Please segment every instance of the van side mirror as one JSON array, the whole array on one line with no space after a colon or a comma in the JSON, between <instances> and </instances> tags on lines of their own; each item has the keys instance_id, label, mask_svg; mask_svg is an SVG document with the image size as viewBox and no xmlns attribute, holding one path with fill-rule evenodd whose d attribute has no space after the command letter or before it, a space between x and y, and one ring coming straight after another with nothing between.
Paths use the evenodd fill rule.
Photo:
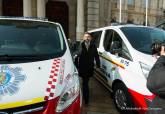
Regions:
<instances>
[{"instance_id":1,"label":"van side mirror","mask_svg":"<svg viewBox=\"0 0 165 114\"><path fill-rule=\"evenodd\" d=\"M122 49L122 46L120 42L118 41L113 41L111 45L111 52L112 54L121 53Z\"/></svg>"}]
</instances>

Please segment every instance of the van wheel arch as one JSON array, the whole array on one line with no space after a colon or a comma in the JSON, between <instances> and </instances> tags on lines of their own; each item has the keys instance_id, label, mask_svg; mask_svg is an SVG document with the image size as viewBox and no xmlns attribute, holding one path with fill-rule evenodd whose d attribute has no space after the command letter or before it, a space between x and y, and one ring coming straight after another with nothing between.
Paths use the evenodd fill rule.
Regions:
<instances>
[{"instance_id":1,"label":"van wheel arch","mask_svg":"<svg viewBox=\"0 0 165 114\"><path fill-rule=\"evenodd\" d=\"M112 86L112 90L114 90L115 85L120 84L118 83L123 83L124 84L121 80L117 79L114 81L113 80Z\"/></svg>"},{"instance_id":2,"label":"van wheel arch","mask_svg":"<svg viewBox=\"0 0 165 114\"><path fill-rule=\"evenodd\" d=\"M126 104L126 108L131 109L133 109L135 107L133 101L129 92L128 93L128 88L126 86L123 82L119 80L115 80L113 84L112 83L113 96L114 102L116 107L121 114L135 114L138 112L134 110L129 110L125 109L127 110L124 109L123 111L119 105L120 104L116 102L121 101L121 99L117 96L120 96L120 95L120 91L122 95L121 96L124 96L125 97L125 101L124 99L122 105L123 103Z\"/></svg>"}]
</instances>

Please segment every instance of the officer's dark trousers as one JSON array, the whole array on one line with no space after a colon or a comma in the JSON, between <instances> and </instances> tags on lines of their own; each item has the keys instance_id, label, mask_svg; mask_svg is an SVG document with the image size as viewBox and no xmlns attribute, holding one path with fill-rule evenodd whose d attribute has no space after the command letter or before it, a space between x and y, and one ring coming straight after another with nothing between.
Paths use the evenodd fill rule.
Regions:
<instances>
[{"instance_id":1,"label":"officer's dark trousers","mask_svg":"<svg viewBox=\"0 0 165 114\"><path fill-rule=\"evenodd\" d=\"M89 103L89 77L85 77L81 78L83 79L83 97L86 105L87 104Z\"/></svg>"}]
</instances>

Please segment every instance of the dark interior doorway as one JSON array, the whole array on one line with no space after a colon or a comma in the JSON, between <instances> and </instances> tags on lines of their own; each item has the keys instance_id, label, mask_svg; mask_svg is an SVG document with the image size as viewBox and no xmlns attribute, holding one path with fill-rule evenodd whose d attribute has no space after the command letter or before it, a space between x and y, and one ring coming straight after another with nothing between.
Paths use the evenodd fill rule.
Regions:
<instances>
[{"instance_id":1,"label":"dark interior doorway","mask_svg":"<svg viewBox=\"0 0 165 114\"><path fill-rule=\"evenodd\" d=\"M68 24L69 18L68 13L69 15L69 10L68 6L66 2L56 1L51 1L51 0L47 2L46 7L46 16L48 19L49 20L55 22L57 22L61 24L63 28L67 38L68 38Z\"/></svg>"},{"instance_id":2,"label":"dark interior doorway","mask_svg":"<svg viewBox=\"0 0 165 114\"><path fill-rule=\"evenodd\" d=\"M2 5L3 3L3 16L23 16L23 0L3 0Z\"/></svg>"}]
</instances>

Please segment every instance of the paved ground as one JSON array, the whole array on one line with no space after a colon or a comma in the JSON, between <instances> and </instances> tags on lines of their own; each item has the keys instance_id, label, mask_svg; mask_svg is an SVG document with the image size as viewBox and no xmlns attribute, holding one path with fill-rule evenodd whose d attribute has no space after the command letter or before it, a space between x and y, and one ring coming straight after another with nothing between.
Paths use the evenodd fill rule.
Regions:
<instances>
[{"instance_id":1,"label":"paved ground","mask_svg":"<svg viewBox=\"0 0 165 114\"><path fill-rule=\"evenodd\" d=\"M88 107L84 105L82 107L82 113L80 114L119 114L119 113L116 108L111 97L111 95L109 91L101 84L94 78L91 78L90 83L90 102Z\"/></svg>"}]
</instances>

